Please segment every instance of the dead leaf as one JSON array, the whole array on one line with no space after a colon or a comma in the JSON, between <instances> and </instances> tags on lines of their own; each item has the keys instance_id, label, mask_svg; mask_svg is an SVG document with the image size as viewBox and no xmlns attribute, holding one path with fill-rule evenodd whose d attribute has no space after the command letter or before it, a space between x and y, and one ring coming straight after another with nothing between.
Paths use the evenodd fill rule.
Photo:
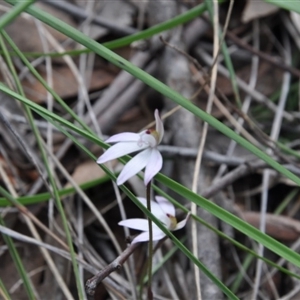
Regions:
<instances>
[{"instance_id":1,"label":"dead leaf","mask_svg":"<svg viewBox=\"0 0 300 300\"><path fill-rule=\"evenodd\" d=\"M300 234L300 222L296 220L289 217L276 215L267 213L266 216L266 233L276 239L283 241L294 241L299 238ZM260 212L250 212L238 210L238 215L244 220L255 227L259 229L261 216Z\"/></svg>"},{"instance_id":2,"label":"dead leaf","mask_svg":"<svg viewBox=\"0 0 300 300\"><path fill-rule=\"evenodd\" d=\"M64 66L62 67L56 66L53 70L53 88L58 95L63 98L73 97L78 94L78 82L69 68ZM30 82L25 78L22 82L25 92L28 98L38 103L41 103L45 102L46 96L46 91L42 84L38 80L34 79L34 81ZM105 87L111 83L115 76L110 72L100 68L93 71L89 88L89 90L99 90ZM44 69L39 68L39 73L46 81L46 73Z\"/></svg>"},{"instance_id":3,"label":"dead leaf","mask_svg":"<svg viewBox=\"0 0 300 300\"><path fill-rule=\"evenodd\" d=\"M22 15L16 19L10 24L6 28L6 30L9 35L14 41L19 49L23 52L43 52L43 48L39 33L36 24L32 18L26 17L26 18ZM44 11L48 12L52 15L57 17L65 22L70 25L75 27L76 24L69 15L57 9L51 7L40 2L35 4ZM54 38L60 43L64 42L67 38L66 36L50 27L44 24L44 25ZM5 12L1 12L2 15ZM69 48L65 50L70 50Z\"/></svg>"},{"instance_id":4,"label":"dead leaf","mask_svg":"<svg viewBox=\"0 0 300 300\"><path fill-rule=\"evenodd\" d=\"M254 19L264 17L272 14L278 11L279 9L278 7L272 4L264 2L265 1L259 0L248 0L242 14L242 23L246 23Z\"/></svg>"},{"instance_id":5,"label":"dead leaf","mask_svg":"<svg viewBox=\"0 0 300 300\"><path fill-rule=\"evenodd\" d=\"M74 172L72 175L73 180L79 185L90 181L98 179L105 176L106 174L96 163L96 162L90 160L85 162L84 162L76 167ZM71 183L67 183L66 188L71 187Z\"/></svg>"}]
</instances>

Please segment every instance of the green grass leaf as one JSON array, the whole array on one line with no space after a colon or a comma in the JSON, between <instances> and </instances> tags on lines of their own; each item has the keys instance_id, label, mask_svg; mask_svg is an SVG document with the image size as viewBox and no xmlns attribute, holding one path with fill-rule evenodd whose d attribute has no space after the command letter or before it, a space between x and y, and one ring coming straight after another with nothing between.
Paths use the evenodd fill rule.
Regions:
<instances>
[{"instance_id":1,"label":"green grass leaf","mask_svg":"<svg viewBox=\"0 0 300 300\"><path fill-rule=\"evenodd\" d=\"M29 0L25 1L22 1L20 2L14 7L2 16L1 15L0 22L0 29L3 29L6 25L10 23L20 14L27 8L32 5L35 1L36 0Z\"/></svg>"},{"instance_id":2,"label":"green grass leaf","mask_svg":"<svg viewBox=\"0 0 300 300\"><path fill-rule=\"evenodd\" d=\"M46 13L35 7L31 7L26 10L35 17L45 23L88 48L112 63L128 72L148 85L166 97L171 99L175 102L188 110L192 113L218 130L247 149L255 155L263 160L280 173L281 173L299 185L300 185L300 178L285 168L274 160L267 154L237 134L232 130L216 119L197 107L187 99L158 80L132 64L118 55L108 49L85 35L79 31L67 24L49 14ZM7 2L15 4L19 2L12 0L6 0Z\"/></svg>"},{"instance_id":3,"label":"green grass leaf","mask_svg":"<svg viewBox=\"0 0 300 300\"><path fill-rule=\"evenodd\" d=\"M159 182L160 182L181 196L195 203L200 207L208 211L216 217L230 225L250 238L256 241L288 261L292 263L296 266L300 267L300 255L286 246L267 235L263 233L259 230L227 211L217 205L211 201L208 200L195 193L171 179L159 173L156 177Z\"/></svg>"},{"instance_id":4,"label":"green grass leaf","mask_svg":"<svg viewBox=\"0 0 300 300\"><path fill-rule=\"evenodd\" d=\"M300 2L297 0L263 0L268 3L273 4L281 8L283 8L287 10L296 12L300 14Z\"/></svg>"},{"instance_id":5,"label":"green grass leaf","mask_svg":"<svg viewBox=\"0 0 300 300\"><path fill-rule=\"evenodd\" d=\"M3 234L2 234L4 242L5 242L8 247L9 252L12 258L20 276L24 285L25 290L29 299L35 299L35 296L32 284L30 279L28 275L17 250L11 237L7 235ZM0 225L5 227L5 223L0 213ZM0 193L2 193L1 191L0 189Z\"/></svg>"}]
</instances>

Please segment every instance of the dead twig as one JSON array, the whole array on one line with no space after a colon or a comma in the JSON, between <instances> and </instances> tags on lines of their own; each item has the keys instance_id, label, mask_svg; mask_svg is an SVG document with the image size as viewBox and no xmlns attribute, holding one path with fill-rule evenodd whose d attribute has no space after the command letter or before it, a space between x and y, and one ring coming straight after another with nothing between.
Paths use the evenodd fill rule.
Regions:
<instances>
[{"instance_id":1,"label":"dead twig","mask_svg":"<svg viewBox=\"0 0 300 300\"><path fill-rule=\"evenodd\" d=\"M117 22L108 21L108 20L98 16L96 16L91 19L91 23L101 26L108 29L109 30L114 34L120 36L125 36L133 34L138 32L138 30L134 28L127 26L119 26L115 23ZM42 2L44 2L52 6L68 13L75 17L79 18L83 20L87 19L89 16L87 12L86 12L81 8L66 1L43 0Z\"/></svg>"},{"instance_id":2,"label":"dead twig","mask_svg":"<svg viewBox=\"0 0 300 300\"><path fill-rule=\"evenodd\" d=\"M256 161L254 162L241 165L235 169L231 172L219 179L217 183L212 185L201 193L202 196L206 198L210 198L212 197L221 190L228 185L232 183L236 180L258 169L262 168L267 165L262 161Z\"/></svg>"},{"instance_id":3,"label":"dead twig","mask_svg":"<svg viewBox=\"0 0 300 300\"><path fill-rule=\"evenodd\" d=\"M88 279L85 286L87 294L91 296L95 294L95 290L98 285L102 281L107 277L113 272L120 269L129 257L136 249L140 244L138 243L134 243L136 244L130 244L116 259L99 272L94 276L92 278Z\"/></svg>"},{"instance_id":4,"label":"dead twig","mask_svg":"<svg viewBox=\"0 0 300 300\"><path fill-rule=\"evenodd\" d=\"M248 44L244 42L239 38L232 32L231 31L227 31L227 37L240 47L245 49L255 55L275 66L280 69L286 71L299 78L300 78L300 70L296 69L289 65L284 62L283 60L273 57L270 55L260 51L260 50L256 49Z\"/></svg>"}]
</instances>

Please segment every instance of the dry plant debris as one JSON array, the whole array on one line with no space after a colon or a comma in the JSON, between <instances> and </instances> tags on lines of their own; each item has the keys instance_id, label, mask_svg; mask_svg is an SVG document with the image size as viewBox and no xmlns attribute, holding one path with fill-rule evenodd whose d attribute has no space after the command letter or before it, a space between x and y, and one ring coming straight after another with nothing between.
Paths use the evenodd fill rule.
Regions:
<instances>
[{"instance_id":1,"label":"dry plant debris","mask_svg":"<svg viewBox=\"0 0 300 300\"><path fill-rule=\"evenodd\" d=\"M18 272L5 236L11 237L33 287L34 299L78 299L75 276L72 268L70 251L63 225L64 220L55 202L47 170L49 168L58 189L67 192L60 195L77 258L82 286L87 285L85 299L143 299L147 297L147 246L143 243L130 244L138 232L117 225L125 219L140 219L144 217L141 211L72 140L47 120L34 113L34 119L49 166L45 165L39 144L24 108L18 101L0 92L0 187L14 198L32 198L31 202L7 204L3 192L0 201L1 224L0 249L0 299L29 299L25 286ZM114 51L162 81L201 108L206 109L212 82L212 67L217 67L216 89L213 98L212 115L265 151L277 161L296 174L300 174L299 153L299 119L300 35L299 14L287 12L263 1L235 1L232 12L228 15L231 1L219 4L219 23L221 31L226 30L224 38L236 77L236 86L232 84L232 77L222 50L218 49L217 65L212 57L215 46L213 37L214 31L207 14L152 38L141 45L137 43ZM42 53L74 51L81 50L82 46L27 14L22 14L5 28L9 36L55 93L102 139L124 132L136 133L145 128L153 128L153 113L158 109L165 125L165 135L155 144L164 161L161 172L191 190L200 140L203 135L203 122L186 110L160 95L132 76L92 53L49 56ZM299 252L300 212L299 187L269 168L266 164L212 128L208 128L200 173L196 185L197 192L294 250ZM264 263L259 262L218 234L200 223L193 230L191 218L186 227L174 234L191 250L195 235L198 240L196 253L199 260L241 299L299 299L299 280ZM200 1L151 1L143 4L132 1L95 2L71 0L57 4L46 1L37 3L41 8L101 43L134 33L168 20L195 6ZM161 299L196 299L200 290L203 299L226 299L219 288L201 272L198 279L193 265L174 245L168 237L154 245L152 286L147 299ZM74 121L25 65L15 52L9 52L26 97L67 120ZM196 213L201 219L267 259L298 275L299 270L269 251L258 248L255 242L199 207ZM18 88L2 48L0 60L0 81L14 90ZM145 197L145 185L138 178L131 178L125 184L137 197ZM74 135L97 158L104 151L95 143ZM123 165L115 160L108 166L118 174ZM175 228L175 210L173 215L168 215L168 227ZM176 199L190 211L191 205L189 199ZM178 223L187 216L177 209ZM1 16L11 8L1 3ZM157 132L149 131L152 139L157 139ZM282 142L289 150L279 147Z\"/></svg>"}]
</instances>

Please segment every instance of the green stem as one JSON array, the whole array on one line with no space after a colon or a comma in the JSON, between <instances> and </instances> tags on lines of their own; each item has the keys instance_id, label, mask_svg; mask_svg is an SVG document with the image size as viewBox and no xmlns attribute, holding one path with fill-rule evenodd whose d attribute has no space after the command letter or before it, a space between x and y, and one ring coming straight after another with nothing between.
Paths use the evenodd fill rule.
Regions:
<instances>
[{"instance_id":1,"label":"green stem","mask_svg":"<svg viewBox=\"0 0 300 300\"><path fill-rule=\"evenodd\" d=\"M152 300L153 298L152 287L151 289L152 283L152 268L153 248L153 237L152 220L149 218L148 217L149 233L148 253L148 291L147 289L148 300ZM151 181L150 181L147 186L146 189L147 208L151 213Z\"/></svg>"}]
</instances>

